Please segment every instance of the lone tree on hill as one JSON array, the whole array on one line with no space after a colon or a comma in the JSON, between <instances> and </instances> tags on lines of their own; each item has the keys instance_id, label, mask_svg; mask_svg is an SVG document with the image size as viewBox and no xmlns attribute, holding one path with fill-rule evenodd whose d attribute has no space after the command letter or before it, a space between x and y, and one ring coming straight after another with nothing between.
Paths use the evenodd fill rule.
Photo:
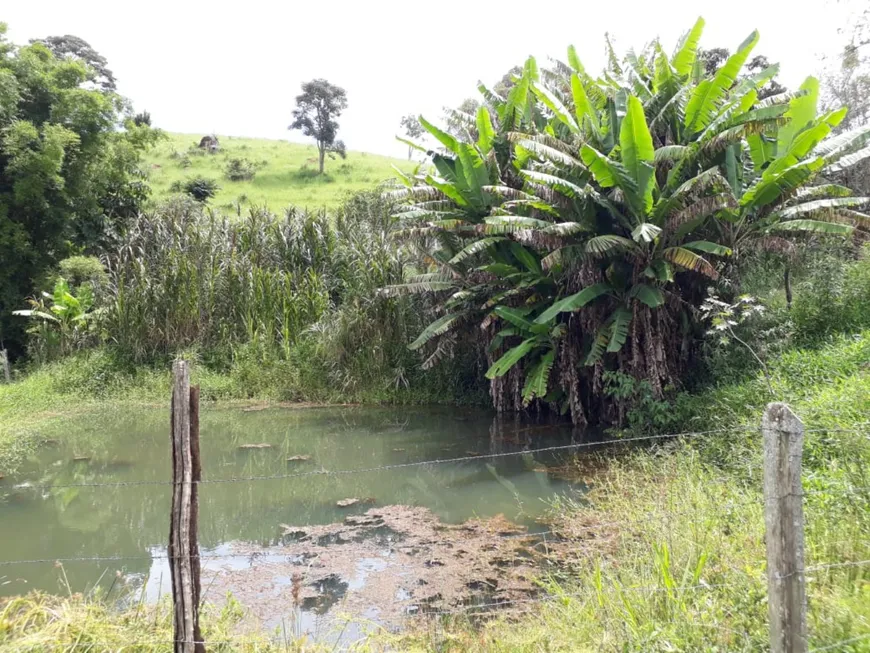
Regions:
<instances>
[{"instance_id":1,"label":"lone tree on hill","mask_svg":"<svg viewBox=\"0 0 870 653\"><path fill-rule=\"evenodd\" d=\"M336 153L343 158L347 157L344 142L336 139L339 126L336 120L347 106L347 96L345 90L328 82L324 79L315 79L302 84L302 93L296 97L296 107L293 111L293 122L287 129L301 129L304 135L312 137L316 140L319 152L319 173L323 175L325 157L328 153L331 159Z\"/></svg>"},{"instance_id":2,"label":"lone tree on hill","mask_svg":"<svg viewBox=\"0 0 870 653\"><path fill-rule=\"evenodd\" d=\"M410 139L417 139L424 135L425 131L417 116L410 114L401 118L400 125L404 130L405 135ZM409 145L408 152L408 160L410 161L412 157L413 147Z\"/></svg>"}]
</instances>

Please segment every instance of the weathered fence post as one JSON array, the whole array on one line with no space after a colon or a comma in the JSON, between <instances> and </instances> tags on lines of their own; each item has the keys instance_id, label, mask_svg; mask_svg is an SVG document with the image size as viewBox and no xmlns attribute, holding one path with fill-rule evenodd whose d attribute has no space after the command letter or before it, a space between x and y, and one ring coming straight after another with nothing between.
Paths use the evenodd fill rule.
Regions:
<instances>
[{"instance_id":1,"label":"weathered fence post","mask_svg":"<svg viewBox=\"0 0 870 653\"><path fill-rule=\"evenodd\" d=\"M199 389L190 387L188 366L186 362L178 360L173 365L174 380L171 407L171 432L173 463L173 486L169 549L168 553L171 570L174 616L174 653L206 653L199 626L200 564L197 534L198 503L196 481L200 480L201 468L199 458Z\"/></svg>"},{"instance_id":2,"label":"weathered fence post","mask_svg":"<svg viewBox=\"0 0 870 653\"><path fill-rule=\"evenodd\" d=\"M772 653L804 653L808 650L807 631L807 609L804 572L804 542L801 479L801 462L804 431L803 424L785 403L772 403L767 406L762 420L763 442L763 477L768 579L768 595L771 647Z\"/></svg>"},{"instance_id":3,"label":"weathered fence post","mask_svg":"<svg viewBox=\"0 0 870 653\"><path fill-rule=\"evenodd\" d=\"M7 384L11 383L11 375L9 362L8 357L8 353L6 349L2 349L0 352L0 365L2 365L4 376L5 381Z\"/></svg>"}]
</instances>

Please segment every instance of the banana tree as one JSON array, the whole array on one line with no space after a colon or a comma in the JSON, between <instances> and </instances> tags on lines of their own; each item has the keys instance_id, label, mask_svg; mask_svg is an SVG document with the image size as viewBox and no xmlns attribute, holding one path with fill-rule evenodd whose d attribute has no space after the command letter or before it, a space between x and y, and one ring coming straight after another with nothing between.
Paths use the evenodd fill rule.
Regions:
<instances>
[{"instance_id":1,"label":"banana tree","mask_svg":"<svg viewBox=\"0 0 870 653\"><path fill-rule=\"evenodd\" d=\"M699 20L669 56L657 41L620 61L610 49L608 67L598 79L587 73L572 47L567 62L542 71L530 57L507 100L483 89L486 113L478 116L478 140L463 142L428 125L429 132L444 146L444 153L431 153L437 174L403 179L407 187L399 193L412 203L400 214L407 223L405 234L421 252L422 273L384 292L418 292L427 295L439 316L411 346L431 352L427 365L445 354L460 335L482 334L488 348L492 397L498 411L519 409L535 401L570 410L575 424L613 418L613 403L604 396L603 371L615 369L648 382L659 397L690 365L699 324L697 309L734 248L726 232L750 205L766 219L770 195L782 185L783 211L797 205L794 190L816 177L797 179L803 143L834 166L861 157L860 138L834 141L813 140L799 117L800 101L810 95L808 88L758 101L758 90L778 72L775 66L750 77L740 73L759 37L754 31L715 74L707 76L696 55L704 23ZM748 165L759 140L766 157L789 163ZM780 148L773 149L770 140L792 125ZM819 121L830 129L836 114ZM808 202L819 190L802 195Z\"/></svg>"},{"instance_id":2,"label":"banana tree","mask_svg":"<svg viewBox=\"0 0 870 653\"><path fill-rule=\"evenodd\" d=\"M845 108L817 114L819 82L810 76L801 86L800 93L791 98L784 116L788 121L749 136L743 144L729 149L725 170L736 203L722 213L719 228L720 238L734 250L737 259L747 251L762 250L786 254L786 260L795 255L800 237L811 234L850 236L856 230L870 230L870 217L858 210L870 203L870 197L853 197L851 190L835 182L839 174L870 156L870 127L865 126L836 136L830 135L847 114ZM784 277L787 298L790 304L789 265L786 261Z\"/></svg>"},{"instance_id":3,"label":"banana tree","mask_svg":"<svg viewBox=\"0 0 870 653\"><path fill-rule=\"evenodd\" d=\"M96 313L92 311L94 300L93 294L88 284L81 286L76 297L64 278L58 278L51 293L43 291L40 298L29 299L30 309L13 311L13 315L29 318L34 322L32 331L38 351L38 357L44 360L51 356L52 350L57 349L60 355L66 355L87 336L91 319Z\"/></svg>"}]
</instances>

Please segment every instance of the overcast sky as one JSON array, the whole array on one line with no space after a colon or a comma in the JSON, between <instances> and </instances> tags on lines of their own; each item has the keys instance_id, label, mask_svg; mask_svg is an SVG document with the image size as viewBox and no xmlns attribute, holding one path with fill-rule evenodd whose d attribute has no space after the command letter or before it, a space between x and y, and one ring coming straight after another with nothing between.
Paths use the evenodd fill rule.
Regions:
<instances>
[{"instance_id":1,"label":"overcast sky","mask_svg":"<svg viewBox=\"0 0 870 653\"><path fill-rule=\"evenodd\" d=\"M132 100L136 109L150 111L155 125L170 131L304 140L301 134L286 131L301 82L320 76L348 90L349 107L340 120L340 135L350 149L403 156L407 149L394 141L401 115L412 112L439 119L442 105L457 105L463 98L475 95L478 78L490 84L531 53L543 64L549 55L565 60L566 46L573 43L588 70L597 72L603 61L605 30L614 36L618 52L660 36L668 51L701 13L707 22L702 46L734 48L756 27L762 35L755 52L781 63L781 81L791 87L821 70L820 56L838 52L844 42L851 0L824 4L760 0L725 0L694 2L681 0L594 2L580 0L527 2L458 0L415 2L386 0L297 2L161 0L138 3L97 0L8 0L0 12L15 43L52 35L73 34L83 38L108 59L120 92Z\"/></svg>"}]
</instances>

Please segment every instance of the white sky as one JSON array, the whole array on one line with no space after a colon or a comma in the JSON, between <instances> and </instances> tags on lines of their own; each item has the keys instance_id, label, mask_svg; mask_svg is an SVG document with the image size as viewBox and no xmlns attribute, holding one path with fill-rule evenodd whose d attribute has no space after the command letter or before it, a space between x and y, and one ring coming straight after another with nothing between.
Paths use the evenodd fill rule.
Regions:
<instances>
[{"instance_id":1,"label":"white sky","mask_svg":"<svg viewBox=\"0 0 870 653\"><path fill-rule=\"evenodd\" d=\"M155 125L170 131L304 140L300 133L286 130L301 82L320 76L347 89L350 106L340 120L340 136L350 149L404 156L406 148L394 140L401 115L414 112L439 121L443 105L455 106L465 97L475 96L478 78L490 85L531 53L544 65L548 55L564 59L567 46L573 42L586 68L595 73L602 65L606 29L615 37L617 53L660 35L668 51L700 14L707 20L702 46L734 48L756 27L762 35L755 52L781 63L781 82L793 87L821 68L820 56L838 53L845 39L837 28L848 28L849 0L824 4L794 1L748 0L687 1L681 0L591 2L587 0L516 2L512 0L363 1L258 1L150 0L144 3L97 0L5 0L0 19L8 23L13 43L53 35L72 34L82 37L107 58L121 93L132 100L136 109L150 111Z\"/></svg>"}]
</instances>

